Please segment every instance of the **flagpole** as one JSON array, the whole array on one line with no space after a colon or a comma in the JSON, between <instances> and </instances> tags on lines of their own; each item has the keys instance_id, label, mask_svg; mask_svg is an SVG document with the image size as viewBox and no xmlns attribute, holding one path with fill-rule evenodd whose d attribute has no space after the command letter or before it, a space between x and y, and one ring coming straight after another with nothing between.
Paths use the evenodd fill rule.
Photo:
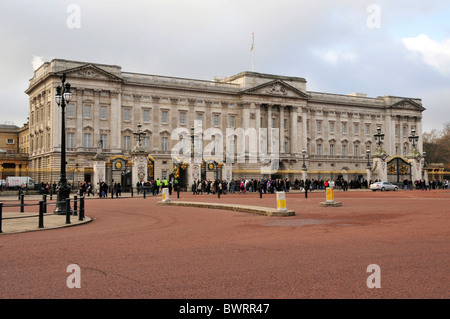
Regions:
<instances>
[{"instance_id":1,"label":"flagpole","mask_svg":"<svg viewBox=\"0 0 450 319\"><path fill-rule=\"evenodd\" d=\"M251 49L252 53L252 72L254 72L254 32L252 32L252 45Z\"/></svg>"}]
</instances>

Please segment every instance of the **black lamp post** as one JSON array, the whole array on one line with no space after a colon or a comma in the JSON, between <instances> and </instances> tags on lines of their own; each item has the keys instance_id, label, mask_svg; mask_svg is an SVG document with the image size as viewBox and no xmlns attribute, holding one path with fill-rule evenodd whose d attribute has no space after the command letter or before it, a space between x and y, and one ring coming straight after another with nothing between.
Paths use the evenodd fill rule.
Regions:
<instances>
[{"instance_id":1,"label":"black lamp post","mask_svg":"<svg viewBox=\"0 0 450 319\"><path fill-rule=\"evenodd\" d=\"M66 200L70 195L70 187L67 183L66 172L66 143L65 120L65 112L66 102L70 102L72 95L70 89L70 84L66 82L66 74L64 73L61 77L61 81L62 85L57 87L56 90L55 100L57 104L61 107L61 158L60 179L59 184L57 188L57 200L56 207L54 211L55 214L66 214Z\"/></svg>"},{"instance_id":2,"label":"black lamp post","mask_svg":"<svg viewBox=\"0 0 450 319\"><path fill-rule=\"evenodd\" d=\"M418 141L419 137L416 133L415 129L412 129L411 134L409 137L409 141L412 142L413 148L414 149L416 144Z\"/></svg>"},{"instance_id":3,"label":"black lamp post","mask_svg":"<svg viewBox=\"0 0 450 319\"><path fill-rule=\"evenodd\" d=\"M381 127L378 126L377 129L377 133L374 134L374 137L377 142L379 147L381 147L381 143L384 139L384 133L381 133Z\"/></svg>"}]
</instances>

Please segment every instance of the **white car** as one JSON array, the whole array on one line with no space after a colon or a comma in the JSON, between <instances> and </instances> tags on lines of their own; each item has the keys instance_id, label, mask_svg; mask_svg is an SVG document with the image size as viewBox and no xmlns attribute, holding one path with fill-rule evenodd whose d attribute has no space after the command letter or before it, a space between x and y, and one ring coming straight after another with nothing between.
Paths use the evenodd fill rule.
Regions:
<instances>
[{"instance_id":1,"label":"white car","mask_svg":"<svg viewBox=\"0 0 450 319\"><path fill-rule=\"evenodd\" d=\"M374 191L378 190L383 191L390 191L388 190L398 191L398 186L392 184L388 182L377 182L370 185L370 189Z\"/></svg>"}]
</instances>

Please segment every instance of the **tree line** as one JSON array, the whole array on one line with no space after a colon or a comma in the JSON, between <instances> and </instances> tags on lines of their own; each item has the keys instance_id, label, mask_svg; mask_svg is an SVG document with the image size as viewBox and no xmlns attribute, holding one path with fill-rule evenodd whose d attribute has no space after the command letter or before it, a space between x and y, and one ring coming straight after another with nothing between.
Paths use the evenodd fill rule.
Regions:
<instances>
[{"instance_id":1,"label":"tree line","mask_svg":"<svg viewBox=\"0 0 450 319\"><path fill-rule=\"evenodd\" d=\"M450 122L444 124L444 128L441 130L434 129L429 132L423 132L423 148L426 153L426 159L427 163L443 163L445 167L446 171L450 171Z\"/></svg>"}]
</instances>

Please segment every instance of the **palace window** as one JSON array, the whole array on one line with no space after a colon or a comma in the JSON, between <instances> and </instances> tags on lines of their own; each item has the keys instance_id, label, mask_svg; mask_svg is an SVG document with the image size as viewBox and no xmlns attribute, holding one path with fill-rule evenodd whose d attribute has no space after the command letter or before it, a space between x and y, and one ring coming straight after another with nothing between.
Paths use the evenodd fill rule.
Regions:
<instances>
[{"instance_id":1,"label":"palace window","mask_svg":"<svg viewBox=\"0 0 450 319\"><path fill-rule=\"evenodd\" d=\"M143 146L148 152L150 149L150 138L147 136L143 138Z\"/></svg>"},{"instance_id":2,"label":"palace window","mask_svg":"<svg viewBox=\"0 0 450 319\"><path fill-rule=\"evenodd\" d=\"M106 120L107 118L107 107L105 106L101 106L100 109L100 119L102 120Z\"/></svg>"},{"instance_id":3,"label":"palace window","mask_svg":"<svg viewBox=\"0 0 450 319\"><path fill-rule=\"evenodd\" d=\"M131 140L130 136L123 136L123 149L126 150L130 150L131 146Z\"/></svg>"},{"instance_id":4,"label":"palace window","mask_svg":"<svg viewBox=\"0 0 450 319\"><path fill-rule=\"evenodd\" d=\"M329 129L330 133L334 133L334 122L330 122L329 125Z\"/></svg>"},{"instance_id":5,"label":"palace window","mask_svg":"<svg viewBox=\"0 0 450 319\"><path fill-rule=\"evenodd\" d=\"M230 127L233 128L235 127L235 116L230 116Z\"/></svg>"},{"instance_id":6,"label":"palace window","mask_svg":"<svg viewBox=\"0 0 450 319\"><path fill-rule=\"evenodd\" d=\"M66 144L67 142L67 148L74 148L74 133L67 133L67 139Z\"/></svg>"},{"instance_id":7,"label":"palace window","mask_svg":"<svg viewBox=\"0 0 450 319\"><path fill-rule=\"evenodd\" d=\"M67 107L67 112L66 114L68 118L73 118L75 115L75 105L73 104L68 104Z\"/></svg>"},{"instance_id":8,"label":"palace window","mask_svg":"<svg viewBox=\"0 0 450 319\"><path fill-rule=\"evenodd\" d=\"M217 126L215 127L219 126L219 116L218 114L214 114L214 126Z\"/></svg>"},{"instance_id":9,"label":"palace window","mask_svg":"<svg viewBox=\"0 0 450 319\"><path fill-rule=\"evenodd\" d=\"M186 113L185 112L181 112L180 115L180 125L185 125L185 117Z\"/></svg>"},{"instance_id":10,"label":"palace window","mask_svg":"<svg viewBox=\"0 0 450 319\"><path fill-rule=\"evenodd\" d=\"M148 109L144 109L146 110L143 110L143 122L149 122L150 120L150 111Z\"/></svg>"},{"instance_id":11,"label":"palace window","mask_svg":"<svg viewBox=\"0 0 450 319\"><path fill-rule=\"evenodd\" d=\"M84 108L84 115L83 117L87 119L90 119L91 117L91 105L85 105Z\"/></svg>"},{"instance_id":12,"label":"palace window","mask_svg":"<svg viewBox=\"0 0 450 319\"><path fill-rule=\"evenodd\" d=\"M162 123L167 124L168 122L168 111L162 111Z\"/></svg>"},{"instance_id":13,"label":"palace window","mask_svg":"<svg viewBox=\"0 0 450 319\"><path fill-rule=\"evenodd\" d=\"M129 122L131 119L131 113L130 109L126 108L123 111L123 120L127 122Z\"/></svg>"},{"instance_id":14,"label":"palace window","mask_svg":"<svg viewBox=\"0 0 450 319\"><path fill-rule=\"evenodd\" d=\"M107 147L107 134L101 134L100 136L100 140L102 149L106 149Z\"/></svg>"},{"instance_id":15,"label":"palace window","mask_svg":"<svg viewBox=\"0 0 450 319\"><path fill-rule=\"evenodd\" d=\"M162 137L161 142L162 143L161 148L162 151L168 151L168 137Z\"/></svg>"},{"instance_id":16,"label":"palace window","mask_svg":"<svg viewBox=\"0 0 450 319\"><path fill-rule=\"evenodd\" d=\"M84 133L83 147L84 146L86 148L90 148L92 144L92 134L90 133Z\"/></svg>"}]
</instances>

